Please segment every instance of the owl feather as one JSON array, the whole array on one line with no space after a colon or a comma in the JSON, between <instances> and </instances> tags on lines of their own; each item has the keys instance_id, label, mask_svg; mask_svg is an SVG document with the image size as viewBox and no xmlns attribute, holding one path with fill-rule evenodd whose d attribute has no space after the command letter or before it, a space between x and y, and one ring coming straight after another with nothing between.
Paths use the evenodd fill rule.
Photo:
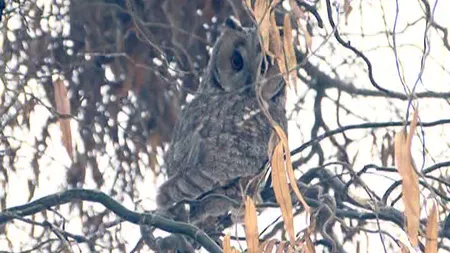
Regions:
<instances>
[{"instance_id":1,"label":"owl feather","mask_svg":"<svg viewBox=\"0 0 450 253\"><path fill-rule=\"evenodd\" d=\"M265 94L272 94L265 97L271 115L285 130L287 125L284 106L285 92L278 92L282 81L281 75L265 79L261 78L267 69L262 69L264 53L261 49L260 37L256 28L244 28L232 18L225 22L225 26L220 37L214 46L205 77L195 98L183 108L181 115L174 129L169 149L165 158L167 168L168 180L160 186L157 198L157 203L159 208L165 209L182 200L195 200L206 193L230 184L236 184L243 181L235 179L249 179L259 174L268 158L267 149L272 129L270 123L262 112L256 96L256 85L264 83ZM241 193L237 191L243 187L231 187L235 192L229 190L215 191L235 199ZM227 208L223 208L222 212L227 213ZM274 96L270 91L278 91Z\"/></svg>"}]
</instances>

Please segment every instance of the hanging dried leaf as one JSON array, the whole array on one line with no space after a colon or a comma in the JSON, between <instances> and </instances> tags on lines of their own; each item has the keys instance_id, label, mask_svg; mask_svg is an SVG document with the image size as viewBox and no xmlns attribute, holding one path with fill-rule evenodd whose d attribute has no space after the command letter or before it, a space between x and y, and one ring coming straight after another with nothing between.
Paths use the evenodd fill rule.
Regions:
<instances>
[{"instance_id":1,"label":"hanging dried leaf","mask_svg":"<svg viewBox=\"0 0 450 253\"><path fill-rule=\"evenodd\" d=\"M295 19L296 17L298 27L302 33L304 35L307 49L311 52L312 50L312 37L310 33L306 27L307 23L305 22L300 22L306 18L304 17L308 17L308 13L305 13L303 9L299 7L298 3L294 0L290 0L289 2L293 13L294 13ZM298 36L298 41L299 45L301 45L300 40L300 33Z\"/></svg>"},{"instance_id":2,"label":"hanging dried leaf","mask_svg":"<svg viewBox=\"0 0 450 253\"><path fill-rule=\"evenodd\" d=\"M157 156L156 153L152 152L153 153L148 154L149 164L149 166L152 171L152 172L155 177L155 183L158 174L159 164L157 160Z\"/></svg>"},{"instance_id":3,"label":"hanging dried leaf","mask_svg":"<svg viewBox=\"0 0 450 253\"><path fill-rule=\"evenodd\" d=\"M308 253L315 253L315 248L313 243L310 237L311 235L311 228L314 226L310 226L307 230L307 231L304 237L304 244L302 246L303 252Z\"/></svg>"},{"instance_id":4,"label":"hanging dried leaf","mask_svg":"<svg viewBox=\"0 0 450 253\"><path fill-rule=\"evenodd\" d=\"M289 4L293 13L297 20L303 17L304 13L304 11L300 8L295 0L289 0Z\"/></svg>"},{"instance_id":5,"label":"hanging dried leaf","mask_svg":"<svg viewBox=\"0 0 450 253\"><path fill-rule=\"evenodd\" d=\"M264 52L268 52L269 50L269 42L270 20L270 12L271 14L270 7L271 7L269 1L263 0L256 0L255 2L254 13L258 26L262 40L264 51Z\"/></svg>"},{"instance_id":6,"label":"hanging dried leaf","mask_svg":"<svg viewBox=\"0 0 450 253\"><path fill-rule=\"evenodd\" d=\"M226 253L231 253L232 251L231 249L230 238L229 234L226 234L223 240L223 252Z\"/></svg>"},{"instance_id":7,"label":"hanging dried leaf","mask_svg":"<svg viewBox=\"0 0 450 253\"><path fill-rule=\"evenodd\" d=\"M281 55L282 54L281 41L280 33L279 32L278 27L276 24L275 16L271 14L270 19L270 23L269 38L270 36L269 50L265 52L271 57L275 58Z\"/></svg>"},{"instance_id":8,"label":"hanging dried leaf","mask_svg":"<svg viewBox=\"0 0 450 253\"><path fill-rule=\"evenodd\" d=\"M429 214L426 229L426 240L425 253L437 253L437 252L438 244L437 246L438 230L439 227L438 222L438 211L436 207L436 203L434 201L433 204Z\"/></svg>"},{"instance_id":9,"label":"hanging dried leaf","mask_svg":"<svg viewBox=\"0 0 450 253\"><path fill-rule=\"evenodd\" d=\"M290 245L289 244L285 252L288 253L295 253L296 252L294 248Z\"/></svg>"},{"instance_id":10,"label":"hanging dried leaf","mask_svg":"<svg viewBox=\"0 0 450 253\"><path fill-rule=\"evenodd\" d=\"M397 241L397 245L400 247L401 251L401 253L410 253L410 251L407 245L406 245L402 242L401 241Z\"/></svg>"},{"instance_id":11,"label":"hanging dried leaf","mask_svg":"<svg viewBox=\"0 0 450 253\"><path fill-rule=\"evenodd\" d=\"M345 0L344 3L345 20L345 22L346 26L348 23L348 18L352 10L352 6L351 5L350 0Z\"/></svg>"},{"instance_id":12,"label":"hanging dried leaf","mask_svg":"<svg viewBox=\"0 0 450 253\"><path fill-rule=\"evenodd\" d=\"M279 0L273 0L270 6L271 10L272 9L281 1Z\"/></svg>"},{"instance_id":13,"label":"hanging dried leaf","mask_svg":"<svg viewBox=\"0 0 450 253\"><path fill-rule=\"evenodd\" d=\"M278 142L274 148L271 156L272 178L272 182L276 199L282 213L284 224L289 236L292 245L295 245L294 227L293 223L292 204L287 174L288 173L290 185L298 198L304 206L304 207L309 218L310 209L299 190L296 181L294 174L288 146L287 137L281 127L271 120L278 140ZM271 137L272 143L275 138L273 132ZM275 144L269 144L270 148Z\"/></svg>"},{"instance_id":14,"label":"hanging dried leaf","mask_svg":"<svg viewBox=\"0 0 450 253\"><path fill-rule=\"evenodd\" d=\"M274 248L274 247L278 241L275 239L271 239L273 240L266 241L262 243L260 247L259 252L272 252Z\"/></svg>"},{"instance_id":15,"label":"hanging dried leaf","mask_svg":"<svg viewBox=\"0 0 450 253\"><path fill-rule=\"evenodd\" d=\"M295 51L293 46L293 42L292 29L290 16L287 13L284 18L283 38L283 42L284 54L286 58L287 65L286 74L287 77L291 76L290 77L295 80L296 75L296 71L293 71L297 64L295 55ZM291 82L292 86L295 83Z\"/></svg>"},{"instance_id":16,"label":"hanging dried leaf","mask_svg":"<svg viewBox=\"0 0 450 253\"><path fill-rule=\"evenodd\" d=\"M287 243L283 241L281 242L280 243L277 249L276 253L281 253L285 252L286 245Z\"/></svg>"},{"instance_id":17,"label":"hanging dried leaf","mask_svg":"<svg viewBox=\"0 0 450 253\"><path fill-rule=\"evenodd\" d=\"M245 229L246 239L248 247L248 251L251 253L258 253L259 245L259 238L257 224L257 215L255 206L252 199L248 196L247 196L245 204Z\"/></svg>"},{"instance_id":18,"label":"hanging dried leaf","mask_svg":"<svg viewBox=\"0 0 450 253\"><path fill-rule=\"evenodd\" d=\"M245 3L246 1L246 5L248 8L252 13L253 14L254 14L253 11L253 7L251 2L253 1L250 0L246 0Z\"/></svg>"},{"instance_id":19,"label":"hanging dried leaf","mask_svg":"<svg viewBox=\"0 0 450 253\"><path fill-rule=\"evenodd\" d=\"M291 24L290 17L287 13L284 17L283 38L283 54L277 55L277 61L280 68L280 71L283 75L285 80L288 84L292 84L295 82L290 82L291 76L293 80L295 80L296 72L294 69L297 64L293 44L292 29Z\"/></svg>"},{"instance_id":20,"label":"hanging dried leaf","mask_svg":"<svg viewBox=\"0 0 450 253\"><path fill-rule=\"evenodd\" d=\"M63 115L67 117L70 113L70 103L67 94L67 90L64 84L64 80L58 79L53 83L55 89L54 93L55 99L56 109L59 115ZM70 158L73 160L72 141L71 129L70 124L70 118L61 118L61 116L58 120L60 127L62 135L62 142Z\"/></svg>"},{"instance_id":21,"label":"hanging dried leaf","mask_svg":"<svg viewBox=\"0 0 450 253\"><path fill-rule=\"evenodd\" d=\"M292 207L292 203L287 179L285 170L284 155L283 146L280 141L275 148L272 157L271 161L272 171L272 182L275 195L277 202L279 205L282 213L284 224L289 236L290 241L293 243L295 242L294 229Z\"/></svg>"},{"instance_id":22,"label":"hanging dried leaf","mask_svg":"<svg viewBox=\"0 0 450 253\"><path fill-rule=\"evenodd\" d=\"M410 127L410 131L408 135L404 132L397 133L395 137L395 157L397 168L402 179L402 198L405 206L406 226L408 236L411 243L414 247L418 247L418 239L420 207L419 182L414 167L411 154L411 149L412 137L416 130L418 114L417 116L417 109L414 113L413 120Z\"/></svg>"},{"instance_id":23,"label":"hanging dried leaf","mask_svg":"<svg viewBox=\"0 0 450 253\"><path fill-rule=\"evenodd\" d=\"M310 208L309 206L304 199L297 185L293 169L289 150L288 141L287 137L283 130L279 126L275 126L274 128L280 138L282 144L286 154L286 168L291 184L290 184L294 192L304 207L307 214L311 213L310 212Z\"/></svg>"},{"instance_id":24,"label":"hanging dried leaf","mask_svg":"<svg viewBox=\"0 0 450 253\"><path fill-rule=\"evenodd\" d=\"M32 180L27 180L28 190L29 194L27 202L29 202L33 197L36 189L36 185L34 181Z\"/></svg>"},{"instance_id":25,"label":"hanging dried leaf","mask_svg":"<svg viewBox=\"0 0 450 253\"><path fill-rule=\"evenodd\" d=\"M279 138L276 132L277 131L272 131L271 135L269 139L268 148L268 157L272 157L272 155L274 152L275 148L278 144L279 142Z\"/></svg>"},{"instance_id":26,"label":"hanging dried leaf","mask_svg":"<svg viewBox=\"0 0 450 253\"><path fill-rule=\"evenodd\" d=\"M311 52L312 50L312 37L310 33L306 27L306 26L307 25L302 22L301 24L299 21L298 25L300 29L305 37L305 41L308 51Z\"/></svg>"}]
</instances>

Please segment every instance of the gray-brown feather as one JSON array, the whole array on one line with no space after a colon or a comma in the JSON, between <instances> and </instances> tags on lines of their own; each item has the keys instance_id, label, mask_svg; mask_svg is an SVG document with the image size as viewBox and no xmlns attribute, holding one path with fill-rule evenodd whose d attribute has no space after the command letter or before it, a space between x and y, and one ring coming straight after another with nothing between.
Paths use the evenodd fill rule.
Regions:
<instances>
[{"instance_id":1,"label":"gray-brown feather","mask_svg":"<svg viewBox=\"0 0 450 253\"><path fill-rule=\"evenodd\" d=\"M167 159L167 164L169 180L161 186L158 201L159 206L167 206L183 199L192 199L213 188L235 178L252 176L258 173L267 159L267 146L271 132L270 124L260 110L256 97L240 94L226 94L211 96L200 94L183 111L179 122L176 126ZM277 115L284 114L284 110L281 106L271 103L271 113ZM250 111L260 111L245 121ZM281 117L274 118L286 126L285 120Z\"/></svg>"},{"instance_id":2,"label":"gray-brown feather","mask_svg":"<svg viewBox=\"0 0 450 253\"><path fill-rule=\"evenodd\" d=\"M221 37L214 47L207 73L197 96L188 104L184 107L179 120L174 129L169 149L165 159L169 179L160 187L157 199L158 207L165 208L184 199L195 199L218 186L222 186L238 178L252 177L258 174L267 160L267 148L272 129L264 114L262 113L255 94L255 82L260 73L262 55L258 36L255 30L226 28ZM285 95L283 91L274 99L267 98L270 114L285 130L287 125L285 116L284 103ZM240 50L244 63L243 72L234 72L228 65L230 56L236 50ZM279 83L282 77L277 77L268 82L267 89L273 90ZM239 49L235 48L238 43Z\"/></svg>"}]
</instances>

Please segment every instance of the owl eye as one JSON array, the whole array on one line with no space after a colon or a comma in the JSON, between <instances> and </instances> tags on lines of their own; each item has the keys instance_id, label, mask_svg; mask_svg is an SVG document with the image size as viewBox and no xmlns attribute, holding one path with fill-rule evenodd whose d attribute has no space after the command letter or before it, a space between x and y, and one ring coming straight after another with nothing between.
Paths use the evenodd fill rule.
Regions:
<instances>
[{"instance_id":1,"label":"owl eye","mask_svg":"<svg viewBox=\"0 0 450 253\"><path fill-rule=\"evenodd\" d=\"M231 65L231 66L235 71L239 71L242 70L243 66L243 59L241 54L236 50L234 50L232 55L230 59Z\"/></svg>"}]
</instances>

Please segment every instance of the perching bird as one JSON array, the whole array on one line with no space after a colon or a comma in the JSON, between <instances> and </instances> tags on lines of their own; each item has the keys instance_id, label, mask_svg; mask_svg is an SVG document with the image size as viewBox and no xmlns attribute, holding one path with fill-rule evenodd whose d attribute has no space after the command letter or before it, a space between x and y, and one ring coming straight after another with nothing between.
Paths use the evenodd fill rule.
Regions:
<instances>
[{"instance_id":1,"label":"perching bird","mask_svg":"<svg viewBox=\"0 0 450 253\"><path fill-rule=\"evenodd\" d=\"M259 87L268 110L275 121L286 130L285 101L285 93L281 75L270 76L270 73L279 73L275 65L270 66L265 59L258 32L256 28L244 28L233 18L228 18L225 23L220 37L214 45L206 73L195 98L185 106L175 127L168 152L165 160L169 179L160 186L157 198L158 209L165 209L182 200L195 200L209 192L220 193L232 199L240 201L241 191L247 185L240 185L259 174L268 158L268 145L272 130L271 125L262 111L256 95ZM223 214L230 210L219 204L215 205L217 210L202 210L209 215L217 215L217 211ZM227 185L227 190L216 190Z\"/></svg>"}]
</instances>

